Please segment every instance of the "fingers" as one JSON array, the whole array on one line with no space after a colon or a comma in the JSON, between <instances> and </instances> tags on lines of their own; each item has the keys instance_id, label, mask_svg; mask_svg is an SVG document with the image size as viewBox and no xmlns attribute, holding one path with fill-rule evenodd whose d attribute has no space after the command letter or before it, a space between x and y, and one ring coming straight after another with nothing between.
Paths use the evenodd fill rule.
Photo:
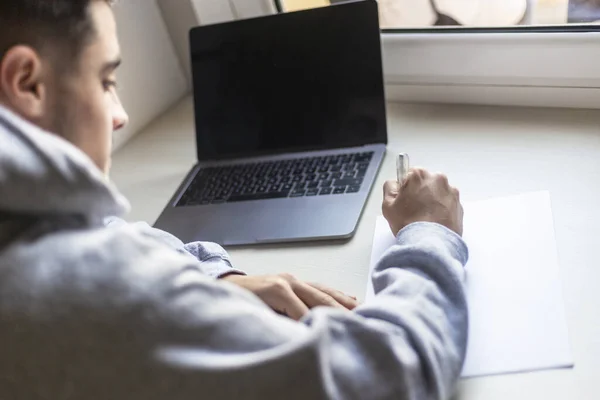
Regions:
<instances>
[{"instance_id":1,"label":"fingers","mask_svg":"<svg viewBox=\"0 0 600 400\"><path fill-rule=\"evenodd\" d=\"M324 306L336 308L347 308L338 302L333 296L310 285L301 281L297 281L292 284L293 290L298 296L310 309L319 306Z\"/></svg>"},{"instance_id":2,"label":"fingers","mask_svg":"<svg viewBox=\"0 0 600 400\"><path fill-rule=\"evenodd\" d=\"M448 178L445 174L439 173L434 174L434 176L442 183L443 187L448 188L450 188Z\"/></svg>"},{"instance_id":3,"label":"fingers","mask_svg":"<svg viewBox=\"0 0 600 400\"><path fill-rule=\"evenodd\" d=\"M309 308L292 292L289 298L289 301L284 306L281 311L290 318L297 321L301 319L309 312Z\"/></svg>"},{"instance_id":4,"label":"fingers","mask_svg":"<svg viewBox=\"0 0 600 400\"><path fill-rule=\"evenodd\" d=\"M278 290L277 299L272 302L271 307L277 311L282 313L295 320L299 320L310 311L307 306L297 295L292 288L292 286L286 281L282 279L283 282L278 286Z\"/></svg>"},{"instance_id":5,"label":"fingers","mask_svg":"<svg viewBox=\"0 0 600 400\"><path fill-rule=\"evenodd\" d=\"M460 199L460 192L457 188L453 187L452 186L451 190L454 195L459 201Z\"/></svg>"},{"instance_id":6,"label":"fingers","mask_svg":"<svg viewBox=\"0 0 600 400\"><path fill-rule=\"evenodd\" d=\"M355 297L351 297L345 294L340 291L333 289L317 283L309 283L309 285L318 290L327 294L344 307L350 310L352 310L357 307L359 303Z\"/></svg>"},{"instance_id":7,"label":"fingers","mask_svg":"<svg viewBox=\"0 0 600 400\"><path fill-rule=\"evenodd\" d=\"M300 319L307 313L309 309L320 306L324 306L342 309L352 310L358 306L358 302L356 298L351 297L337 290L329 288L323 285L315 283L309 284L300 280L289 274L284 273L277 276L282 288L289 288L290 290L284 290L285 294L281 301L285 306L285 314L294 319Z\"/></svg>"},{"instance_id":8,"label":"fingers","mask_svg":"<svg viewBox=\"0 0 600 400\"><path fill-rule=\"evenodd\" d=\"M431 175L426 169L419 167L415 167L410 170L408 174L407 181L410 180L424 180L430 177Z\"/></svg>"},{"instance_id":9,"label":"fingers","mask_svg":"<svg viewBox=\"0 0 600 400\"><path fill-rule=\"evenodd\" d=\"M389 180L385 182L384 187L384 200L388 202L393 200L399 195L401 188L405 185L410 181L419 180L423 180L428 178L432 175L428 171L422 168L417 167L410 169L405 180L402 184L394 180Z\"/></svg>"},{"instance_id":10,"label":"fingers","mask_svg":"<svg viewBox=\"0 0 600 400\"><path fill-rule=\"evenodd\" d=\"M389 180L385 182L384 187L384 201L392 201L398 196L400 189L400 185L397 181Z\"/></svg>"},{"instance_id":11,"label":"fingers","mask_svg":"<svg viewBox=\"0 0 600 400\"><path fill-rule=\"evenodd\" d=\"M460 236L462 237L464 232L463 220L464 218L464 209L461 203L459 202L458 204L459 208L458 215L458 219L459 221L456 233Z\"/></svg>"},{"instance_id":12,"label":"fingers","mask_svg":"<svg viewBox=\"0 0 600 400\"><path fill-rule=\"evenodd\" d=\"M232 275L223 279L250 291L256 295L275 311L296 320L300 320L309 312L309 308L324 306L347 309L353 309L358 305L356 300L336 290L327 288L319 284L310 285L297 279L292 275L284 273L274 276L259 276L253 277Z\"/></svg>"},{"instance_id":13,"label":"fingers","mask_svg":"<svg viewBox=\"0 0 600 400\"><path fill-rule=\"evenodd\" d=\"M278 300L274 307L277 311L281 312L289 317L298 320L308 313L310 309L319 306L324 306L343 309L354 309L357 305L357 301L347 296L340 292L317 284L311 285L301 281L289 274L280 274L277 280L277 296Z\"/></svg>"}]
</instances>

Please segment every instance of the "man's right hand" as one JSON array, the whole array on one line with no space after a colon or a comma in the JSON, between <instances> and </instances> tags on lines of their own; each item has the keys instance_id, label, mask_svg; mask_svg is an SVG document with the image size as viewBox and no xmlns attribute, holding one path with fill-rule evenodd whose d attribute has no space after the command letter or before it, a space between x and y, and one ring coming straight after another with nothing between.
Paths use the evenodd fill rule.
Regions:
<instances>
[{"instance_id":1,"label":"man's right hand","mask_svg":"<svg viewBox=\"0 0 600 400\"><path fill-rule=\"evenodd\" d=\"M405 227L416 222L433 222L444 226L462 236L463 228L463 210L457 189L450 186L446 175L432 174L423 169L417 168L411 170L402 185L395 181L387 181L384 188L383 214L389 223L395 236Z\"/></svg>"}]
</instances>

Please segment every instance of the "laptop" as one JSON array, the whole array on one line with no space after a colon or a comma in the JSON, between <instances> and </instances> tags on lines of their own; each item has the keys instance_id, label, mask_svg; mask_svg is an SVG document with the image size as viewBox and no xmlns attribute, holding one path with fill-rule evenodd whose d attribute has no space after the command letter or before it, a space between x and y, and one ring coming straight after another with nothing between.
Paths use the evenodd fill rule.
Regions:
<instances>
[{"instance_id":1,"label":"laptop","mask_svg":"<svg viewBox=\"0 0 600 400\"><path fill-rule=\"evenodd\" d=\"M166 206L154 226L172 233L184 241L211 241L227 246L328 239L345 239L353 236L386 150L387 132L379 21L376 1L368 0L192 28L190 35L197 156L197 162Z\"/></svg>"}]
</instances>

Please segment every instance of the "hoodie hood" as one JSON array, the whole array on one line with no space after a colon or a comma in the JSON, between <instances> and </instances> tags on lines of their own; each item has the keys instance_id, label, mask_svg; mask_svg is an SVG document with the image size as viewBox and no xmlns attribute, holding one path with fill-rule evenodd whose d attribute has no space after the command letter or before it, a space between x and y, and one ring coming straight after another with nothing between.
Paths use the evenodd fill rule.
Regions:
<instances>
[{"instance_id":1,"label":"hoodie hood","mask_svg":"<svg viewBox=\"0 0 600 400\"><path fill-rule=\"evenodd\" d=\"M15 213L29 215L65 214L81 216L90 221L99 221L111 216L121 216L129 211L129 203L105 177L88 156L74 146L57 136L44 131L1 106L0 107L0 213Z\"/></svg>"}]
</instances>

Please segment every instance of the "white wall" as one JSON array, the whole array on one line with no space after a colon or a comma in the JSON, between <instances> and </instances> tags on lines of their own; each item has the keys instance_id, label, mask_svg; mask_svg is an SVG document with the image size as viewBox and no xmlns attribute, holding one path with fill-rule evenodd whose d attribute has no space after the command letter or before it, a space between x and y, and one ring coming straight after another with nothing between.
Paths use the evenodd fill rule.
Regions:
<instances>
[{"instance_id":1,"label":"white wall","mask_svg":"<svg viewBox=\"0 0 600 400\"><path fill-rule=\"evenodd\" d=\"M198 19L201 24L209 24L221 22L233 19L234 17L234 11L230 0L188 0L192 3Z\"/></svg>"},{"instance_id":2,"label":"white wall","mask_svg":"<svg viewBox=\"0 0 600 400\"><path fill-rule=\"evenodd\" d=\"M237 19L249 18L272 14L276 13L276 7L273 0L259 0L258 2L254 2L246 0L228 0L230 3L233 10L234 14Z\"/></svg>"},{"instance_id":3,"label":"white wall","mask_svg":"<svg viewBox=\"0 0 600 400\"><path fill-rule=\"evenodd\" d=\"M189 32L190 28L199 24L195 9L190 0L156 0L160 9L172 42L188 81L191 82L191 65L189 49ZM191 89L191 84L187 86Z\"/></svg>"},{"instance_id":4,"label":"white wall","mask_svg":"<svg viewBox=\"0 0 600 400\"><path fill-rule=\"evenodd\" d=\"M128 0L117 3L115 11L124 62L118 73L121 99L130 116L130 123L128 127L114 135L115 149L119 148L130 138L188 93L188 81L172 42L156 0Z\"/></svg>"}]
</instances>

